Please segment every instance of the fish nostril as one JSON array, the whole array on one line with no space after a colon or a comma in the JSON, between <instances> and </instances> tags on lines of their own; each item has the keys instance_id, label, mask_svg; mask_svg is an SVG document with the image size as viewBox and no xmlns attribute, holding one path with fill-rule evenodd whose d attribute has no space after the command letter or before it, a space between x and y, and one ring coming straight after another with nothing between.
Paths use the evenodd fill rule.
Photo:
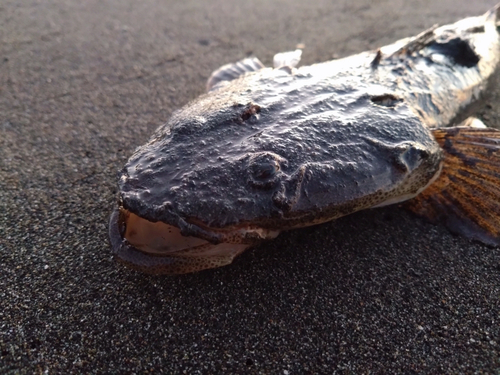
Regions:
<instances>
[{"instance_id":1,"label":"fish nostril","mask_svg":"<svg viewBox=\"0 0 500 375\"><path fill-rule=\"evenodd\" d=\"M252 103L248 103L244 110L241 114L240 116L242 121L245 121L249 119L253 116L257 116L261 111L261 107L258 105Z\"/></svg>"}]
</instances>

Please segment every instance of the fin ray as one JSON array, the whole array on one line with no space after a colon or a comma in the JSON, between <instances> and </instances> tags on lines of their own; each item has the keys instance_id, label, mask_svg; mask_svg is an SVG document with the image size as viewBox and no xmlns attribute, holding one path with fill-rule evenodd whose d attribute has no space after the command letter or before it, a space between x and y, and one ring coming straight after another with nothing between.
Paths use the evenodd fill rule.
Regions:
<instances>
[{"instance_id":1,"label":"fin ray","mask_svg":"<svg viewBox=\"0 0 500 375\"><path fill-rule=\"evenodd\" d=\"M436 40L436 36L435 36L434 32L438 27L437 23L431 27L429 29L425 30L416 36L412 38L408 38L408 41L397 50L387 57L391 58L399 56L409 55L420 50L424 48Z\"/></svg>"},{"instance_id":2,"label":"fin ray","mask_svg":"<svg viewBox=\"0 0 500 375\"><path fill-rule=\"evenodd\" d=\"M438 143L442 146L445 155L442 173L435 182L418 196L406 203L405 207L417 214L427 218L434 222L443 222L451 231L491 245L500 245L500 130L488 128L455 127L453 128L440 128L432 130Z\"/></svg>"},{"instance_id":3,"label":"fin ray","mask_svg":"<svg viewBox=\"0 0 500 375\"><path fill-rule=\"evenodd\" d=\"M230 81L235 79L244 74L251 72L257 71L265 67L259 59L255 57L249 57L251 58L246 58L235 63L232 63L221 66L221 67L213 72L207 82L207 91L212 90L214 86L223 81Z\"/></svg>"}]
</instances>

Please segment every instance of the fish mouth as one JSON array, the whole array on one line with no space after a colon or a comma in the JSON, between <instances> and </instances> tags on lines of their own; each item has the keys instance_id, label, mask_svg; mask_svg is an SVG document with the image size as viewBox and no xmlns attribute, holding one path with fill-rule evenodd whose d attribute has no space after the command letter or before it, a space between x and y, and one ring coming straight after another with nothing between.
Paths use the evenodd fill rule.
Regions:
<instances>
[{"instance_id":1,"label":"fish mouth","mask_svg":"<svg viewBox=\"0 0 500 375\"><path fill-rule=\"evenodd\" d=\"M235 257L248 248L266 239L272 239L278 235L279 231L269 230L246 224L224 228L211 228L204 225L198 220L191 220L197 223L180 221L181 225L174 225L159 221L150 221L120 206L111 214L109 229L110 242L114 253L118 260L127 266L149 274L180 274L194 272L206 269L220 267L232 263ZM199 236L189 235L193 233Z\"/></svg>"}]
</instances>

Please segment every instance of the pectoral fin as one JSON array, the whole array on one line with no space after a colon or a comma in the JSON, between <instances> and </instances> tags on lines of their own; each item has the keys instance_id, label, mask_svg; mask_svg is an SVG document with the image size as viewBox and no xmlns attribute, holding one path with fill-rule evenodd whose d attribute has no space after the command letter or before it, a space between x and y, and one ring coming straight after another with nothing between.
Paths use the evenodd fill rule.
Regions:
<instances>
[{"instance_id":1,"label":"pectoral fin","mask_svg":"<svg viewBox=\"0 0 500 375\"><path fill-rule=\"evenodd\" d=\"M443 149L445 155L441 174L435 182L419 195L404 205L418 215L425 217L436 223L443 223L453 232L492 245L500 246L500 131L492 128L455 127L451 128L440 128L432 130L436 139Z\"/></svg>"},{"instance_id":2,"label":"pectoral fin","mask_svg":"<svg viewBox=\"0 0 500 375\"><path fill-rule=\"evenodd\" d=\"M251 58L246 58L235 63L232 63L221 66L221 67L213 72L207 82L207 91L211 91L214 86L220 82L225 81L229 81L233 80L246 73L251 72L257 71L265 67L259 59L255 57L249 57Z\"/></svg>"},{"instance_id":3,"label":"pectoral fin","mask_svg":"<svg viewBox=\"0 0 500 375\"><path fill-rule=\"evenodd\" d=\"M273 65L276 70L283 67L287 67L290 69L296 67L300 61L302 53L302 49L297 49L295 50L276 54L273 59Z\"/></svg>"}]
</instances>

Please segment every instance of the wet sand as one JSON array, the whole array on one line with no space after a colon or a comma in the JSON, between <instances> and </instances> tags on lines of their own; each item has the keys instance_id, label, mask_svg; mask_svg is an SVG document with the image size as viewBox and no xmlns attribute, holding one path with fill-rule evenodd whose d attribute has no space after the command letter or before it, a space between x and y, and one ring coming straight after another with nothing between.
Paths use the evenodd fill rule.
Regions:
<instances>
[{"instance_id":1,"label":"wet sand","mask_svg":"<svg viewBox=\"0 0 500 375\"><path fill-rule=\"evenodd\" d=\"M201 2L127 1L7 1L0 4L0 261L0 373L241 373L498 373L500 369L500 251L450 234L444 227L431 225L397 207L369 210L320 226L284 233L275 240L245 253L230 266L190 275L169 277L147 276L121 267L112 257L107 236L107 222L116 200L116 173L130 155L176 109L203 92L207 76L219 66L253 54L270 66L274 53L294 49L298 43L305 43L302 65L376 48L430 27L487 11L496 1L289 1ZM488 125L499 126L500 94L495 90L493 98L479 112Z\"/></svg>"}]
</instances>

